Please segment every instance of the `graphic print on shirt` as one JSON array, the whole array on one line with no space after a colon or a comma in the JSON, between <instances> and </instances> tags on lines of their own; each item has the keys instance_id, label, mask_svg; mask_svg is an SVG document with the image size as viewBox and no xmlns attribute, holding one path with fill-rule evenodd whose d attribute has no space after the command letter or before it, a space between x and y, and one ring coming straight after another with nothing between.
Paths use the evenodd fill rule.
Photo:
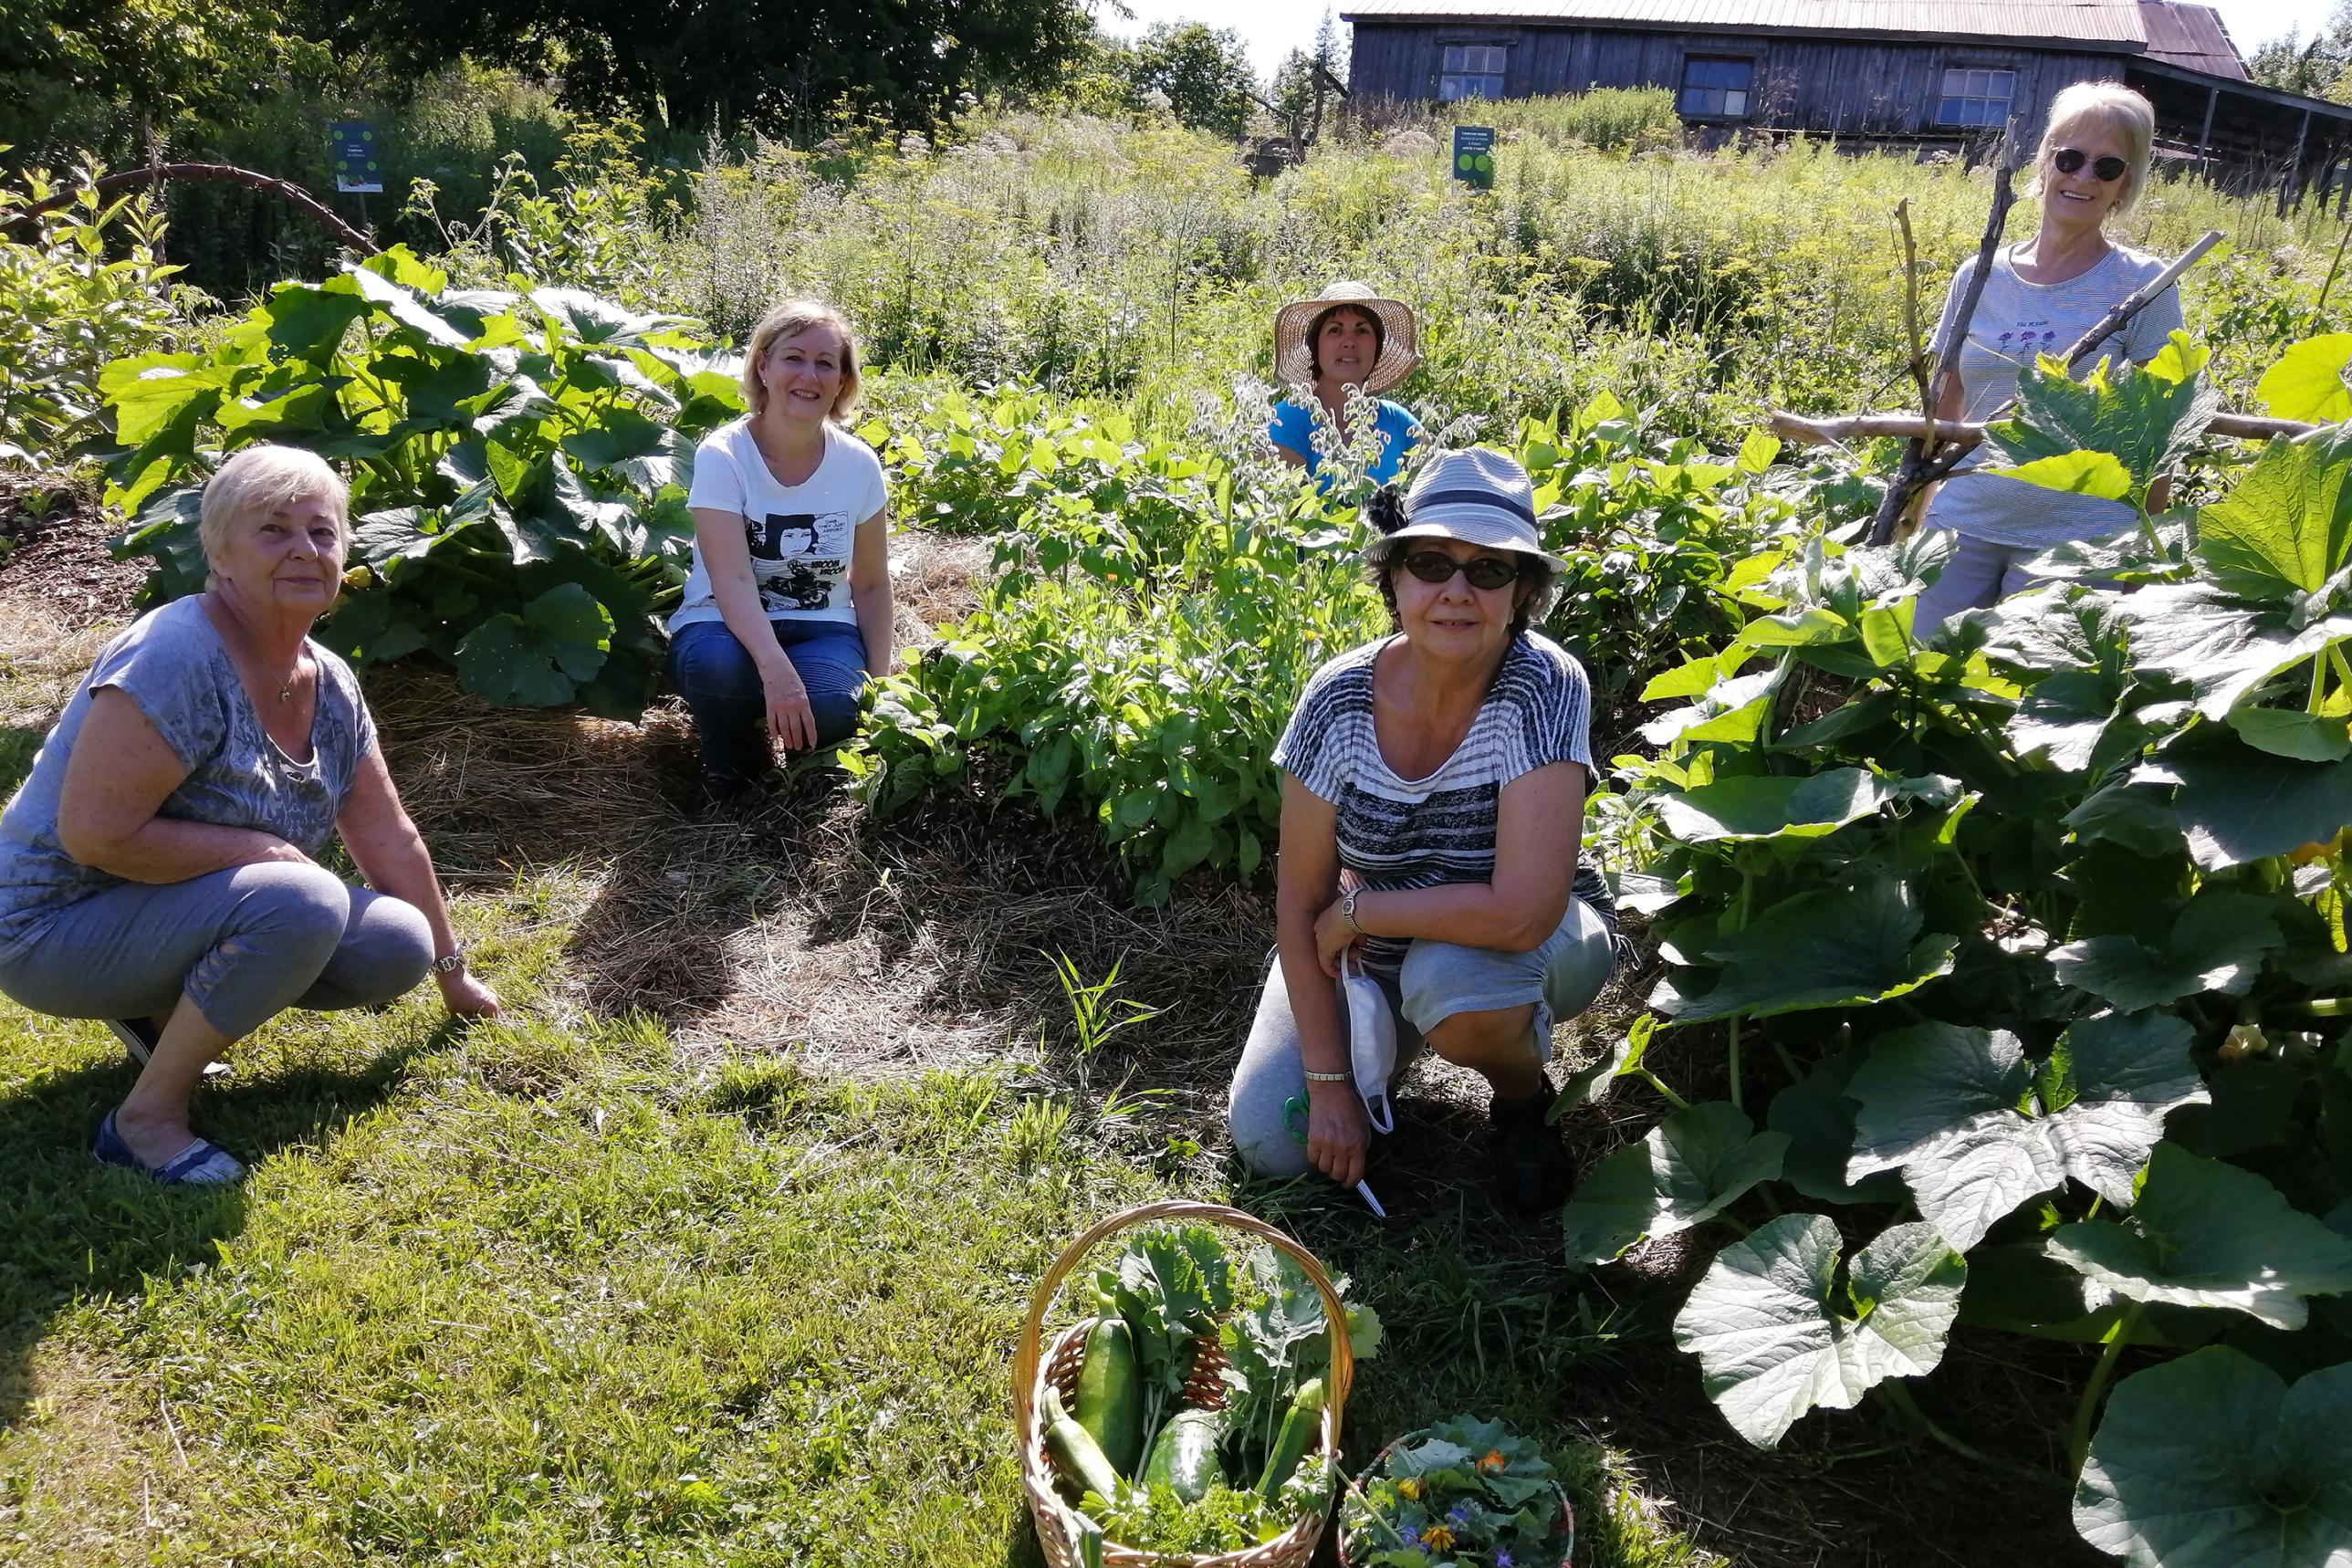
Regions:
<instances>
[{"instance_id":1,"label":"graphic print on shirt","mask_svg":"<svg viewBox=\"0 0 2352 1568\"><path fill-rule=\"evenodd\" d=\"M852 545L855 521L845 512L824 513L770 513L761 521L745 520L746 540L764 612L824 610L831 605L835 587L845 574Z\"/></svg>"}]
</instances>

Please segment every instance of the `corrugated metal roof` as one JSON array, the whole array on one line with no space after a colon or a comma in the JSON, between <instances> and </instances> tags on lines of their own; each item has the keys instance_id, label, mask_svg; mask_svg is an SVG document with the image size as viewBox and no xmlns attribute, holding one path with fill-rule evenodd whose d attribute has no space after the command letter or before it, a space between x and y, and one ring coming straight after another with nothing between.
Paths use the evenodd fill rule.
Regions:
<instances>
[{"instance_id":1,"label":"corrugated metal roof","mask_svg":"<svg viewBox=\"0 0 2352 1568\"><path fill-rule=\"evenodd\" d=\"M2147 56L2210 75L2240 81L2252 79L2219 11L2204 5L2168 3L2164 0L2141 0L2142 23L2147 37Z\"/></svg>"},{"instance_id":2,"label":"corrugated metal roof","mask_svg":"<svg viewBox=\"0 0 2352 1568\"><path fill-rule=\"evenodd\" d=\"M1487 18L1501 20L1610 23L1654 27L1793 28L1805 30L2061 40L2137 49L2148 44L2139 0L1356 0L1343 15L1346 19ZM2150 9L2163 10L2160 0L2150 0Z\"/></svg>"}]
</instances>

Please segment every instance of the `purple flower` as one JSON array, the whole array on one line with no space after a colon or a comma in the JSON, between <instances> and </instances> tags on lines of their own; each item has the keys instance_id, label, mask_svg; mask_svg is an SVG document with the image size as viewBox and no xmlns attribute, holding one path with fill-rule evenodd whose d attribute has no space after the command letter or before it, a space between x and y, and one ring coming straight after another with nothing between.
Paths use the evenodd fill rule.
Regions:
<instances>
[{"instance_id":1,"label":"purple flower","mask_svg":"<svg viewBox=\"0 0 2352 1568\"><path fill-rule=\"evenodd\" d=\"M1507 1550L1498 1550L1495 1555L1494 1568L1514 1568L1515 1561Z\"/></svg>"},{"instance_id":2,"label":"purple flower","mask_svg":"<svg viewBox=\"0 0 2352 1568\"><path fill-rule=\"evenodd\" d=\"M1457 1528L1466 1526L1470 1521L1471 1515L1469 1504L1466 1500L1456 1503L1448 1512L1447 1519Z\"/></svg>"}]
</instances>

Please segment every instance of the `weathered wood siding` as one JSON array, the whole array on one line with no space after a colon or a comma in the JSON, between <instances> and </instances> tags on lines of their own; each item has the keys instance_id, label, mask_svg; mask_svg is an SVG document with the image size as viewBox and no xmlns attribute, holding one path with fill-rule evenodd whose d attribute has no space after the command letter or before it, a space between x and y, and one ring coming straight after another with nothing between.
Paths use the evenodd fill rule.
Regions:
<instances>
[{"instance_id":1,"label":"weathered wood siding","mask_svg":"<svg viewBox=\"0 0 2352 1568\"><path fill-rule=\"evenodd\" d=\"M1927 40L1864 40L1758 33L1636 30L1475 23L1381 23L1367 19L1355 23L1350 86L1359 96L1413 100L1436 97L1444 47L1464 43L1507 45L1507 96L1574 93L1598 87L1680 87L1688 56L1748 56L1757 61L1755 103L1746 123L1762 128L1849 135L1916 136L1952 133L1934 121L1944 70L1949 68L1993 68L2019 72L2011 110L2026 121L2025 134L2039 135L2042 112L2057 91L2073 81L2122 77L2123 57Z\"/></svg>"}]
</instances>

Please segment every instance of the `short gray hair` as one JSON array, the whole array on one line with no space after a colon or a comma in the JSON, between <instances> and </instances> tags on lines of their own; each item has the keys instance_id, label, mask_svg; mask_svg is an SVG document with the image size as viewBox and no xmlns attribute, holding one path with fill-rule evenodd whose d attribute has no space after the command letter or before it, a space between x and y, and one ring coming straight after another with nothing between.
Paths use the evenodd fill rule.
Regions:
<instances>
[{"instance_id":1,"label":"short gray hair","mask_svg":"<svg viewBox=\"0 0 2352 1568\"><path fill-rule=\"evenodd\" d=\"M2128 212L2143 193L2151 168L2156 114L2148 100L2139 92L2114 80L2078 81L2063 89L2051 102L2045 132L2034 158L2037 169L2046 162L2066 135L2088 121L2103 122L2124 142L2126 168L2112 211Z\"/></svg>"},{"instance_id":2,"label":"short gray hair","mask_svg":"<svg viewBox=\"0 0 2352 1568\"><path fill-rule=\"evenodd\" d=\"M232 525L247 516L269 514L299 500L323 496L331 501L336 514L340 537L347 552L351 542L348 486L321 457L304 448L261 443L243 448L228 459L205 485L201 502L199 538L207 563L214 561Z\"/></svg>"}]
</instances>

